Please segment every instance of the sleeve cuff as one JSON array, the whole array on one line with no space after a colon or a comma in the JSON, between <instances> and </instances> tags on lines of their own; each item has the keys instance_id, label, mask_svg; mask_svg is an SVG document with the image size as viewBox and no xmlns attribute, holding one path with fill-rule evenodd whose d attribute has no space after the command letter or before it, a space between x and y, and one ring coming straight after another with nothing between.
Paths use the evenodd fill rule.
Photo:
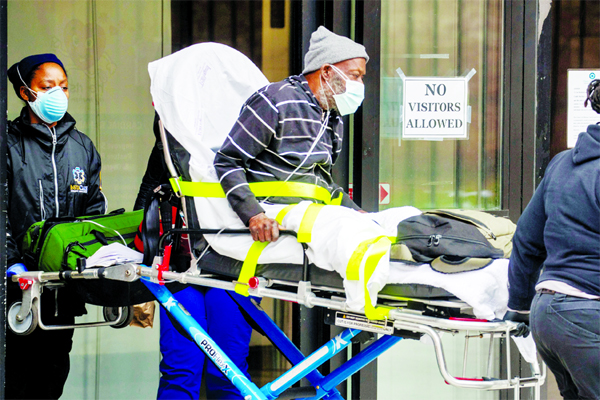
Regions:
<instances>
[{"instance_id":1,"label":"sleeve cuff","mask_svg":"<svg viewBox=\"0 0 600 400\"><path fill-rule=\"evenodd\" d=\"M249 226L249 220L254 216L261 213L265 212L263 208L256 201L252 202L249 201L244 203L239 203L234 207L234 211L238 214L239 218L241 219L245 226Z\"/></svg>"}]
</instances>

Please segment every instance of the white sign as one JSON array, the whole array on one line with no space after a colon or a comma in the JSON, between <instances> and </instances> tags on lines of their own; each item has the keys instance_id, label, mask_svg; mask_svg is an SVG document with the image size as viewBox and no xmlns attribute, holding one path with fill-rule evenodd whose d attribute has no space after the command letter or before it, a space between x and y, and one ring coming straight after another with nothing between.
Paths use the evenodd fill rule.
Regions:
<instances>
[{"instance_id":1,"label":"white sign","mask_svg":"<svg viewBox=\"0 0 600 400\"><path fill-rule=\"evenodd\" d=\"M372 332L390 335L394 333L393 323L392 321L384 320L370 320L363 316L359 315L340 312L336 312L335 320L335 324L339 326Z\"/></svg>"},{"instance_id":2,"label":"white sign","mask_svg":"<svg viewBox=\"0 0 600 400\"><path fill-rule=\"evenodd\" d=\"M474 68L464 77L406 77L399 68L397 71L403 81L402 106L402 115L401 119L403 139L439 140L448 139L468 139L468 126L470 122L470 108L468 104L468 81L476 72Z\"/></svg>"},{"instance_id":3,"label":"white sign","mask_svg":"<svg viewBox=\"0 0 600 400\"><path fill-rule=\"evenodd\" d=\"M586 131L588 125L595 124L600 121L600 116L590 106L584 107L584 103L587 97L587 88L590 82L595 79L600 79L600 69L595 70L585 69L568 69L568 98L567 147L570 148L574 147L580 133Z\"/></svg>"}]
</instances>

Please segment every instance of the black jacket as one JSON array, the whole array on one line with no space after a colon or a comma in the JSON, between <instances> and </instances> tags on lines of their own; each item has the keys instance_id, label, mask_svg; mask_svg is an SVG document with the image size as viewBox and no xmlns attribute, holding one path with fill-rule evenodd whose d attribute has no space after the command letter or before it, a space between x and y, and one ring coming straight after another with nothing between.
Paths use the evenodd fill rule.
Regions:
<instances>
[{"instance_id":1,"label":"black jacket","mask_svg":"<svg viewBox=\"0 0 600 400\"><path fill-rule=\"evenodd\" d=\"M75 128L75 120L67 113L52 130L42 124L31 124L27 108L23 108L20 117L8 123L8 161L7 172L8 194L7 265L22 262L20 250L25 231L34 223L50 217L78 216L102 214L106 212L106 200L101 191L100 173L101 163L100 157L91 140Z\"/></svg>"},{"instance_id":2,"label":"black jacket","mask_svg":"<svg viewBox=\"0 0 600 400\"><path fill-rule=\"evenodd\" d=\"M134 205L133 210L143 209L149 196L157 186L169 182L169 172L164 159L163 150L163 146L161 141L158 121L159 123L159 117L157 113L155 113L153 128L154 135L156 140L148 161L147 168L142 180L138 194Z\"/></svg>"}]
</instances>

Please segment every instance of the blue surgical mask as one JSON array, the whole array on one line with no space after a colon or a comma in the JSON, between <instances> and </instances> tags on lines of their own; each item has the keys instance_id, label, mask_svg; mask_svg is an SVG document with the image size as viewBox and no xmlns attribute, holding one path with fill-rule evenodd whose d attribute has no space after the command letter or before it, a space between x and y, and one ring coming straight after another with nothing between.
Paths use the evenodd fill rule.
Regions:
<instances>
[{"instance_id":1,"label":"blue surgical mask","mask_svg":"<svg viewBox=\"0 0 600 400\"><path fill-rule=\"evenodd\" d=\"M358 108L362 103L364 99L364 84L348 79L344 73L334 66L332 65L333 69L340 74L345 81L346 85L346 89L344 93L338 94L334 94L333 97L336 103L337 108L341 116L355 113Z\"/></svg>"},{"instance_id":2,"label":"blue surgical mask","mask_svg":"<svg viewBox=\"0 0 600 400\"><path fill-rule=\"evenodd\" d=\"M59 121L66 113L68 106L68 99L61 86L57 86L45 92L35 92L37 96L36 100L32 102L28 102L33 111L40 119L49 124Z\"/></svg>"},{"instance_id":3,"label":"blue surgical mask","mask_svg":"<svg viewBox=\"0 0 600 400\"><path fill-rule=\"evenodd\" d=\"M66 113L68 106L68 99L61 86L57 86L45 92L37 92L28 87L21 77L21 80L30 92L35 93L36 99L32 102L28 100L28 103L35 114L43 121L48 124L51 124L60 120Z\"/></svg>"}]
</instances>

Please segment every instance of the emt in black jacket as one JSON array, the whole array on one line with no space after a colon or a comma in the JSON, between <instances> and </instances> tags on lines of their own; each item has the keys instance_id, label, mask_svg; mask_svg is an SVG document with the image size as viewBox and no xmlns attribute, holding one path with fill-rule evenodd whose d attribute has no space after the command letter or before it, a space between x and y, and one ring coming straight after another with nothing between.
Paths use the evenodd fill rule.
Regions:
<instances>
[{"instance_id":1,"label":"emt in black jacket","mask_svg":"<svg viewBox=\"0 0 600 400\"><path fill-rule=\"evenodd\" d=\"M600 399L600 125L589 125L586 132L580 133L575 148L558 154L549 164L544 177L518 222L513 242L513 250L509 266L509 311L505 319L523 322L531 309L529 318L534 339L541 356L555 376L562 396L566 399ZM588 87L588 98L594 110L600 113L600 80L593 80Z\"/></svg>"},{"instance_id":2,"label":"emt in black jacket","mask_svg":"<svg viewBox=\"0 0 600 400\"><path fill-rule=\"evenodd\" d=\"M7 73L18 97L26 102L19 117L8 123L8 159L7 172L8 194L7 259L9 276L26 268L21 253L22 241L26 231L33 223L52 217L73 217L106 213L106 200L101 191L100 172L100 157L91 140L75 128L75 120L66 112L69 96L67 75L62 62L53 54L40 54L27 57L12 66ZM61 396L70 368L69 355L72 345L73 329L48 331L37 329L29 336L18 336L8 329L6 340L6 398L15 399L31 398L40 399L55 399ZM45 290L42 295L43 305L41 319L46 324L74 324L74 316L85 314L85 305L82 300L66 288L55 290ZM8 279L8 305L21 299L19 287Z\"/></svg>"}]
</instances>

